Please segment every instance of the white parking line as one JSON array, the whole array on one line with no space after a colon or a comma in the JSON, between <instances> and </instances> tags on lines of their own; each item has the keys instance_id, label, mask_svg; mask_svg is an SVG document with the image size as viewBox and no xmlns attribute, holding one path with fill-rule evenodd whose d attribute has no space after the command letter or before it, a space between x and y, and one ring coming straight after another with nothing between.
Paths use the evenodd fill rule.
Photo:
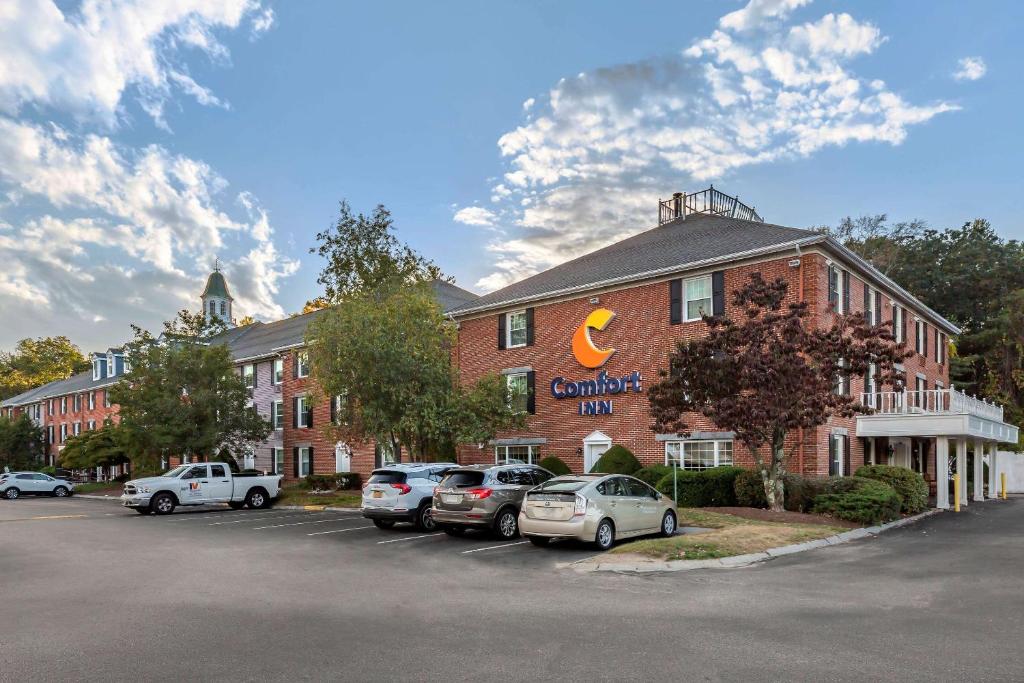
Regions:
<instances>
[{"instance_id":1,"label":"white parking line","mask_svg":"<svg viewBox=\"0 0 1024 683\"><path fill-rule=\"evenodd\" d=\"M343 518L335 518L331 519L325 519L303 522L298 522L281 524L258 527L253 528L253 530L259 530L302 525L344 521L350 521L349 519Z\"/></svg>"},{"instance_id":2,"label":"white parking line","mask_svg":"<svg viewBox=\"0 0 1024 683\"><path fill-rule=\"evenodd\" d=\"M261 521L269 519L282 519L308 516L311 513L298 513L294 514L289 514L274 516L265 516L261 518L257 518L255 521ZM242 519L237 518L227 521L209 523L207 524L212 526L217 525L233 524L244 523L254 521L252 518L247 517Z\"/></svg>"},{"instance_id":3,"label":"white parking line","mask_svg":"<svg viewBox=\"0 0 1024 683\"><path fill-rule=\"evenodd\" d=\"M467 554L490 550L508 547L522 544L529 543L528 539L525 541L506 543L499 545L480 548L464 551L460 554Z\"/></svg>"},{"instance_id":4,"label":"white parking line","mask_svg":"<svg viewBox=\"0 0 1024 683\"><path fill-rule=\"evenodd\" d=\"M366 526L351 528L319 532L308 533L307 536L313 536L331 534L340 533L364 529L374 528L371 525Z\"/></svg>"},{"instance_id":5,"label":"white parking line","mask_svg":"<svg viewBox=\"0 0 1024 683\"><path fill-rule=\"evenodd\" d=\"M225 510L223 511L214 511L192 512L181 514L171 519L165 520L168 522L187 522L213 518L246 516L247 517L257 516L264 517L285 514L289 511L265 510L259 510L255 511L251 510Z\"/></svg>"},{"instance_id":6,"label":"white parking line","mask_svg":"<svg viewBox=\"0 0 1024 683\"><path fill-rule=\"evenodd\" d=\"M424 534L393 539L382 541L376 542L379 544L386 544L398 542L418 540L435 536L441 535L445 532L438 532L440 533L428 534Z\"/></svg>"}]
</instances>

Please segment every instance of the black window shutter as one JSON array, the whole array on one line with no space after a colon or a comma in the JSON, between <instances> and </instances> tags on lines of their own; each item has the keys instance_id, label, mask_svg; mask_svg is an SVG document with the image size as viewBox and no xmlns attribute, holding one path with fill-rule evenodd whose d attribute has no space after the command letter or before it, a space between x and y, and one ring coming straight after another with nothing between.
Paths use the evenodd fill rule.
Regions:
<instances>
[{"instance_id":1,"label":"black window shutter","mask_svg":"<svg viewBox=\"0 0 1024 683\"><path fill-rule=\"evenodd\" d=\"M716 316L725 314L725 296L724 271L716 271L712 273L712 315Z\"/></svg>"},{"instance_id":2,"label":"black window shutter","mask_svg":"<svg viewBox=\"0 0 1024 683\"><path fill-rule=\"evenodd\" d=\"M900 307L900 309L901 335L904 344L907 344L907 326L906 309Z\"/></svg>"},{"instance_id":3,"label":"black window shutter","mask_svg":"<svg viewBox=\"0 0 1024 683\"><path fill-rule=\"evenodd\" d=\"M258 385L258 363L253 363L253 388L256 388Z\"/></svg>"},{"instance_id":4,"label":"black window shutter","mask_svg":"<svg viewBox=\"0 0 1024 683\"><path fill-rule=\"evenodd\" d=\"M309 457L308 473L311 475L315 474L314 465L314 447L310 446L308 449Z\"/></svg>"},{"instance_id":5,"label":"black window shutter","mask_svg":"<svg viewBox=\"0 0 1024 683\"><path fill-rule=\"evenodd\" d=\"M299 360L298 353L292 353L293 369L293 379L298 379L298 362Z\"/></svg>"},{"instance_id":6,"label":"black window shutter","mask_svg":"<svg viewBox=\"0 0 1024 683\"><path fill-rule=\"evenodd\" d=\"M829 476L835 476L837 473L837 463L836 440L835 435L829 435Z\"/></svg>"},{"instance_id":7,"label":"black window shutter","mask_svg":"<svg viewBox=\"0 0 1024 683\"><path fill-rule=\"evenodd\" d=\"M833 308L837 308L838 304L838 271L834 265L830 265L828 268L828 299Z\"/></svg>"},{"instance_id":8,"label":"black window shutter","mask_svg":"<svg viewBox=\"0 0 1024 683\"><path fill-rule=\"evenodd\" d=\"M270 422L272 427L276 427L276 403L271 401L270 408L271 408L270 413Z\"/></svg>"},{"instance_id":9,"label":"black window shutter","mask_svg":"<svg viewBox=\"0 0 1024 683\"><path fill-rule=\"evenodd\" d=\"M311 402L307 396L306 405L306 411L305 428L313 428L313 409L312 400Z\"/></svg>"},{"instance_id":10,"label":"black window shutter","mask_svg":"<svg viewBox=\"0 0 1024 683\"><path fill-rule=\"evenodd\" d=\"M506 347L506 325L507 315L503 313L498 315L498 349L503 351Z\"/></svg>"},{"instance_id":11,"label":"black window shutter","mask_svg":"<svg viewBox=\"0 0 1024 683\"><path fill-rule=\"evenodd\" d=\"M298 428L299 424L298 423L298 397L293 397L293 411L292 409L293 417L293 428Z\"/></svg>"},{"instance_id":12,"label":"black window shutter","mask_svg":"<svg viewBox=\"0 0 1024 683\"><path fill-rule=\"evenodd\" d=\"M670 324L680 324L682 319L682 279L676 279L669 282L670 308Z\"/></svg>"},{"instance_id":13,"label":"black window shutter","mask_svg":"<svg viewBox=\"0 0 1024 683\"><path fill-rule=\"evenodd\" d=\"M330 401L330 420L331 424L336 424L337 418L337 410L338 396L333 396Z\"/></svg>"},{"instance_id":14,"label":"black window shutter","mask_svg":"<svg viewBox=\"0 0 1024 683\"><path fill-rule=\"evenodd\" d=\"M922 356L927 357L928 353L928 331L927 324L922 321L922 350L921 352Z\"/></svg>"},{"instance_id":15,"label":"black window shutter","mask_svg":"<svg viewBox=\"0 0 1024 683\"><path fill-rule=\"evenodd\" d=\"M535 375L535 371L531 371L526 372L527 386L527 392L526 409L527 413L532 414L536 413Z\"/></svg>"},{"instance_id":16,"label":"black window shutter","mask_svg":"<svg viewBox=\"0 0 1024 683\"><path fill-rule=\"evenodd\" d=\"M294 475L297 479L299 476L299 448L294 446L293 451Z\"/></svg>"},{"instance_id":17,"label":"black window shutter","mask_svg":"<svg viewBox=\"0 0 1024 683\"><path fill-rule=\"evenodd\" d=\"M525 310L526 320L526 345L530 346L534 345L534 307L530 307Z\"/></svg>"},{"instance_id":18,"label":"black window shutter","mask_svg":"<svg viewBox=\"0 0 1024 683\"><path fill-rule=\"evenodd\" d=\"M871 296L871 292L869 287L866 282L864 285L864 316L873 324L877 323L872 315Z\"/></svg>"},{"instance_id":19,"label":"black window shutter","mask_svg":"<svg viewBox=\"0 0 1024 683\"><path fill-rule=\"evenodd\" d=\"M842 435L843 445L843 454L844 462L843 467L844 469L843 474L846 476L852 476L851 465L852 460L851 458L850 439L848 435Z\"/></svg>"},{"instance_id":20,"label":"black window shutter","mask_svg":"<svg viewBox=\"0 0 1024 683\"><path fill-rule=\"evenodd\" d=\"M850 276L848 271L843 271L842 275L843 281L843 308L842 312L845 314L849 314L850 310Z\"/></svg>"}]
</instances>

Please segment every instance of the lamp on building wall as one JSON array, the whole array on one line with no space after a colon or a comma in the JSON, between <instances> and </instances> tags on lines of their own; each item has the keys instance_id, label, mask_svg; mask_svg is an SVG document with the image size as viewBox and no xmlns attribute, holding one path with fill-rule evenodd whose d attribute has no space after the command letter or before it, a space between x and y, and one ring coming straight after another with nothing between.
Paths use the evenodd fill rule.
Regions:
<instances>
[{"instance_id":1,"label":"lamp on building wall","mask_svg":"<svg viewBox=\"0 0 1024 683\"><path fill-rule=\"evenodd\" d=\"M581 447L577 447L576 452L577 455L583 455L583 448Z\"/></svg>"}]
</instances>

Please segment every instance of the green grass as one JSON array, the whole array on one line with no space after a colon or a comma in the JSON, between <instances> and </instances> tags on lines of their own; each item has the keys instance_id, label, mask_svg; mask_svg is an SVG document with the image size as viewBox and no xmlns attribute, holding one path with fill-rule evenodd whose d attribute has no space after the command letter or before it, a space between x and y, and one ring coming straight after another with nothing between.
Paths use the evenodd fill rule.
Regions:
<instances>
[{"instance_id":1,"label":"green grass","mask_svg":"<svg viewBox=\"0 0 1024 683\"><path fill-rule=\"evenodd\" d=\"M759 552L772 548L825 538L849 529L822 525L758 521L727 514L689 508L679 508L678 513L679 526L695 526L713 529L707 532L663 538L644 539L618 546L610 552L617 553L632 553L663 560L689 560L712 559Z\"/></svg>"},{"instance_id":2,"label":"green grass","mask_svg":"<svg viewBox=\"0 0 1024 683\"><path fill-rule=\"evenodd\" d=\"M280 496L274 503L278 505L321 505L335 507L357 508L361 506L361 491L346 490L320 494L313 494L304 483L300 484L293 484L282 488Z\"/></svg>"}]
</instances>

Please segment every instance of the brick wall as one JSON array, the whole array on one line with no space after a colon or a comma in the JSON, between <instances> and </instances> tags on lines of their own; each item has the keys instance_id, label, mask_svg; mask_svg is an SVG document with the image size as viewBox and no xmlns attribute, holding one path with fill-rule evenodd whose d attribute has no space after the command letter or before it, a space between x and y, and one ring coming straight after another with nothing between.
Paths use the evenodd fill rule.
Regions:
<instances>
[{"instance_id":1,"label":"brick wall","mask_svg":"<svg viewBox=\"0 0 1024 683\"><path fill-rule=\"evenodd\" d=\"M81 423L81 432L87 431L89 422L94 420L96 429L101 429L108 418L115 423L119 422L118 407L115 403L109 408L105 406L106 393L111 387L106 387L63 395L67 398L67 412L62 414L60 410L61 396L53 397L53 415L48 414L47 409L49 398L41 402L41 423L45 432L52 424L54 435L53 442L47 445L47 456L50 463L59 464L59 453L64 444L60 439L60 424L67 424L67 435L69 439L74 433L74 423ZM95 407L89 410L89 393L95 393ZM75 411L74 398L76 394L80 397L80 409Z\"/></svg>"}]
</instances>

